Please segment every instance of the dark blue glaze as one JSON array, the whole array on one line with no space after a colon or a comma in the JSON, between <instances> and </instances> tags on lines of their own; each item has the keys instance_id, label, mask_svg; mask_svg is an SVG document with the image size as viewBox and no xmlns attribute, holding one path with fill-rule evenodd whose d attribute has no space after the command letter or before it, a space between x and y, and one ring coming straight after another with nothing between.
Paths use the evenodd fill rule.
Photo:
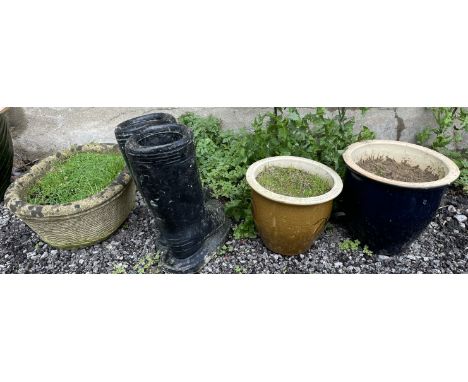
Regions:
<instances>
[{"instance_id":1,"label":"dark blue glaze","mask_svg":"<svg viewBox=\"0 0 468 382\"><path fill-rule=\"evenodd\" d=\"M366 177L347 167L344 185L344 205L349 229L354 238L359 239L363 245L368 245L370 249L382 254L393 255L399 254L413 241L421 234L433 218L439 206L446 187L447 186L429 189L405 188L379 182Z\"/></svg>"}]
</instances>

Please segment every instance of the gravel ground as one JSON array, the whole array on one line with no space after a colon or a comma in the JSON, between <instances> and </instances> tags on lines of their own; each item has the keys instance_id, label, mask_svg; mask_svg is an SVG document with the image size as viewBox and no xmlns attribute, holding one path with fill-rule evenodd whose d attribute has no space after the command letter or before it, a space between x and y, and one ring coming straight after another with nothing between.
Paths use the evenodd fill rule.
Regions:
<instances>
[{"instance_id":1,"label":"gravel ground","mask_svg":"<svg viewBox=\"0 0 468 382\"><path fill-rule=\"evenodd\" d=\"M362 250L346 251L340 250L339 246L345 239L351 239L343 225L338 221L332 221L322 235L308 252L299 256L287 257L272 253L264 247L259 239L249 240L235 240L231 237L210 263L205 266L201 273L464 273L468 272L468 240L466 215L468 217L468 196L457 190L451 188L445 197L437 214L433 221L420 237L407 251L399 256L392 257L364 254ZM138 195L136 207L122 227L109 239L99 244L80 250L57 250L40 241L37 235L13 215L0 202L0 273L160 273L154 240L157 234L153 228L154 222L142 200Z\"/></svg>"}]
</instances>

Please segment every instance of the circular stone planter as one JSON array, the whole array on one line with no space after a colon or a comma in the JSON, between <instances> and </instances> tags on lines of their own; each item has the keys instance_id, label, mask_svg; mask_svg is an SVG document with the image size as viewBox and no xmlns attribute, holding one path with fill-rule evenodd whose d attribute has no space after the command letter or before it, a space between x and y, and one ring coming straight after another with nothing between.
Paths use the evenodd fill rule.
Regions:
<instances>
[{"instance_id":1,"label":"circular stone planter","mask_svg":"<svg viewBox=\"0 0 468 382\"><path fill-rule=\"evenodd\" d=\"M13 145L5 112L9 109L0 107L0 201L4 200L3 199L4 193L9 185L11 176L13 161Z\"/></svg>"},{"instance_id":2,"label":"circular stone planter","mask_svg":"<svg viewBox=\"0 0 468 382\"><path fill-rule=\"evenodd\" d=\"M252 203L253 215L256 227L264 243L272 251L284 255L294 255L299 254L309 249L313 242L324 229L327 223L331 213L333 201L341 192L343 187L342 181L338 174L330 168L318 162L300 157L288 156L278 156L264 159L253 163L247 170L246 179L252 190ZM258 183L256 178L262 171L271 166L296 168L319 176L328 181L331 187L330 191L320 196L303 198L287 196L275 193L265 188Z\"/></svg>"},{"instance_id":3,"label":"circular stone planter","mask_svg":"<svg viewBox=\"0 0 468 382\"><path fill-rule=\"evenodd\" d=\"M27 191L39 178L46 174L59 159L63 159L78 151L105 152L115 152L120 154L117 144L90 144L83 146L78 146L48 157L32 167L28 173L14 182L8 189L5 195L5 205L33 230L37 233L43 241L54 247L65 249L85 247L106 239L124 222L134 207L135 201L135 186L126 167L109 186L99 193L82 200L65 204L53 205L32 205L27 203L26 199Z\"/></svg>"},{"instance_id":4,"label":"circular stone planter","mask_svg":"<svg viewBox=\"0 0 468 382\"><path fill-rule=\"evenodd\" d=\"M433 218L446 188L451 183L456 180L460 173L458 168L454 162L445 156L433 150L414 144L388 140L372 140L355 143L349 146L343 154L343 158L347 166L344 190L344 205L351 233L364 244L368 245L372 250L389 255L399 254L420 234ZM398 162L406 161L413 166L417 165L422 169L430 168L433 172L439 175L439 179L435 181L419 183L397 181L382 177L365 170L357 164L360 160L378 156L388 157Z\"/></svg>"}]
</instances>

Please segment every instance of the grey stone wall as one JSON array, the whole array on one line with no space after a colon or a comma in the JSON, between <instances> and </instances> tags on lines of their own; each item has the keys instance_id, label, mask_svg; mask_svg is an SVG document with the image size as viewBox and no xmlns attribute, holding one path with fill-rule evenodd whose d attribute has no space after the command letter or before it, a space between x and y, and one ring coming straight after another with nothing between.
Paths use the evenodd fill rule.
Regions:
<instances>
[{"instance_id":1,"label":"grey stone wall","mask_svg":"<svg viewBox=\"0 0 468 382\"><path fill-rule=\"evenodd\" d=\"M65 148L73 144L83 144L91 141L100 142L115 142L113 131L117 124L129 118L153 112L168 112L177 117L186 112L191 111L204 115L212 114L222 119L224 128L231 129L236 129L250 126L255 116L259 113L273 110L270 108L241 108L235 107L199 108L77 108L11 108L8 112L16 153L24 159L39 159L51 153ZM416 134L425 127L434 126L435 121L429 108L399 108L371 108L363 118L360 111L356 109L349 111L356 116L356 128L365 125L376 132L378 138L387 139L393 139L414 142ZM302 114L312 109L306 108L299 108ZM330 113L335 109L330 108ZM462 146L467 146L465 141Z\"/></svg>"}]
</instances>

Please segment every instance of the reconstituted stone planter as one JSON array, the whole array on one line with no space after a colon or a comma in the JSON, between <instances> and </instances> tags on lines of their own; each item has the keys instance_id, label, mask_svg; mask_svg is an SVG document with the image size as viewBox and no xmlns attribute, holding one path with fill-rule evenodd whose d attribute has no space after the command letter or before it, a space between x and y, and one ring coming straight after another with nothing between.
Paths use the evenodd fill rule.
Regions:
<instances>
[{"instance_id":1,"label":"reconstituted stone planter","mask_svg":"<svg viewBox=\"0 0 468 382\"><path fill-rule=\"evenodd\" d=\"M341 179L337 173L330 168L318 162L305 158L290 156L278 156L257 161L250 166L246 174L246 179L252 190L252 206L255 225L266 247L274 252L285 255L296 255L307 251L311 246L313 242L323 231L329 219L332 209L333 201L340 193L343 187ZM270 166L285 167L291 167L318 175L329 182L331 189L326 193L318 196L302 198L282 195L272 192L259 184L256 178L263 170Z\"/></svg>"},{"instance_id":2,"label":"reconstituted stone planter","mask_svg":"<svg viewBox=\"0 0 468 382\"><path fill-rule=\"evenodd\" d=\"M8 108L0 108L0 201L2 200L5 192L7 188L10 183L11 174L13 162L13 146L8 124L5 114Z\"/></svg>"},{"instance_id":3,"label":"reconstituted stone planter","mask_svg":"<svg viewBox=\"0 0 468 382\"><path fill-rule=\"evenodd\" d=\"M110 144L91 144L83 146L78 146L46 158L33 167L28 173L14 182L8 189L5 195L5 205L25 223L38 234L43 241L54 247L61 248L81 248L102 241L111 235L126 219L134 207L135 201L135 186L127 169L123 170L115 180L106 188L97 194L82 200L70 203L57 205L31 205L26 202L27 191L36 181L50 170L55 162L65 158L77 151L108 152L114 152L119 153L118 145Z\"/></svg>"},{"instance_id":4,"label":"reconstituted stone planter","mask_svg":"<svg viewBox=\"0 0 468 382\"><path fill-rule=\"evenodd\" d=\"M353 235L373 250L386 255L399 255L414 240L418 237L434 217L447 186L458 178L460 171L454 162L445 156L433 150L417 145L404 142L385 140L373 140L351 144L343 154L343 158L347 166L344 189L344 196L345 208L350 230ZM422 169L430 168L433 172L439 174L439 180L418 183L398 181L379 176L363 169L358 164L359 160L379 156L387 157L398 162L406 161L413 166L417 165Z\"/></svg>"}]
</instances>

